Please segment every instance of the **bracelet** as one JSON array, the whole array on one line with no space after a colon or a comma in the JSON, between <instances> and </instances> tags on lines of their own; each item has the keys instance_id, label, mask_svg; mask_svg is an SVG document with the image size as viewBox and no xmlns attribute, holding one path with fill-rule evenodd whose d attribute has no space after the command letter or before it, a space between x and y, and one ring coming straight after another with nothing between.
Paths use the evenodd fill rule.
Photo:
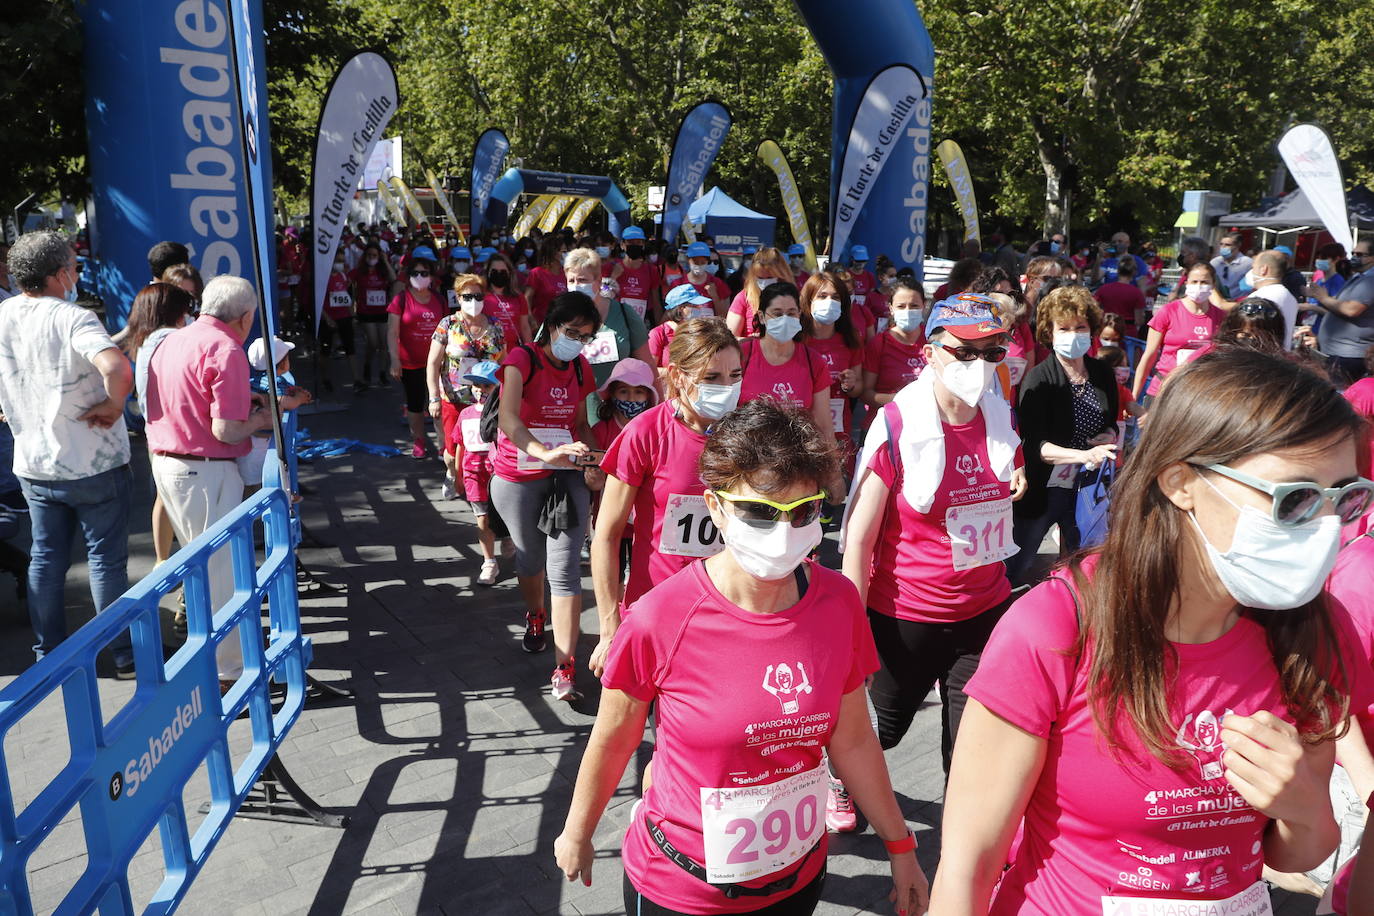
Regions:
<instances>
[{"instance_id":1,"label":"bracelet","mask_svg":"<svg viewBox=\"0 0 1374 916\"><path fill-rule=\"evenodd\" d=\"M439 397L430 397L428 402L432 404L437 403L441 403L442 399Z\"/></svg>"},{"instance_id":2,"label":"bracelet","mask_svg":"<svg viewBox=\"0 0 1374 916\"><path fill-rule=\"evenodd\" d=\"M909 828L906 836L900 840L892 841L883 840L884 844L889 855L895 855L902 854L913 851L917 848L917 842L913 832Z\"/></svg>"}]
</instances>

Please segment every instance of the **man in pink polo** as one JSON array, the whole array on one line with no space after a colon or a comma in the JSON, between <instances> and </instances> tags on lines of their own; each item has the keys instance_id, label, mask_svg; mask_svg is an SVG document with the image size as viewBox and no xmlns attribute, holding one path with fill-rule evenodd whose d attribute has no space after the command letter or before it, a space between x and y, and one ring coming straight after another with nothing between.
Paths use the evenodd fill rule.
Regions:
<instances>
[{"instance_id":1,"label":"man in pink polo","mask_svg":"<svg viewBox=\"0 0 1374 916\"><path fill-rule=\"evenodd\" d=\"M146 428L154 480L179 541L186 545L239 505L244 496L244 483L235 460L250 451L252 433L272 426L269 408L255 400L250 389L249 364L242 345L252 329L258 301L250 282L235 276L219 276L207 283L202 296L200 318L191 326L176 332L173 345L158 347L149 365ZM234 581L231 551L221 548L207 566L213 611L222 610L233 595ZM234 636L222 642L217 655L220 680L235 680L242 672L241 647ZM294 396L280 399L283 410L297 407Z\"/></svg>"}]
</instances>

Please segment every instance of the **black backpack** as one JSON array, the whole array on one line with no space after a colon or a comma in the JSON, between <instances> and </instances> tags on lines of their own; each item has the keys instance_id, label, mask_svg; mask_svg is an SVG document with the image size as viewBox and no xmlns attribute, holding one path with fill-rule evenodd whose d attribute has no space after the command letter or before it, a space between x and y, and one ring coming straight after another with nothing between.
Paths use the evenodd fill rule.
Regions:
<instances>
[{"instance_id":1,"label":"black backpack","mask_svg":"<svg viewBox=\"0 0 1374 916\"><path fill-rule=\"evenodd\" d=\"M502 389L499 385L488 397L484 403L479 422L479 436L484 442L495 443L499 427L499 415ZM533 379L536 372L542 365L536 348L523 343L517 346L528 354L530 361L530 372L525 381L526 386ZM572 362L579 390L583 383L583 376L580 356Z\"/></svg>"}]
</instances>

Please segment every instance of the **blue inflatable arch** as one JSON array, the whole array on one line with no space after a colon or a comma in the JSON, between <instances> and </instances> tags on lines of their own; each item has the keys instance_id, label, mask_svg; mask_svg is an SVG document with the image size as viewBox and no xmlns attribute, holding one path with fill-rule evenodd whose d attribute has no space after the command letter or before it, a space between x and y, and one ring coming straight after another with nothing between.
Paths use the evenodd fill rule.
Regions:
<instances>
[{"instance_id":1,"label":"blue inflatable arch","mask_svg":"<svg viewBox=\"0 0 1374 916\"><path fill-rule=\"evenodd\" d=\"M484 222L485 226L506 226L512 203L523 193L538 195L566 195L599 199L609 214L610 231L618 238L630 224L630 205L622 191L610 177L538 171L511 167L493 186L485 211Z\"/></svg>"}]
</instances>

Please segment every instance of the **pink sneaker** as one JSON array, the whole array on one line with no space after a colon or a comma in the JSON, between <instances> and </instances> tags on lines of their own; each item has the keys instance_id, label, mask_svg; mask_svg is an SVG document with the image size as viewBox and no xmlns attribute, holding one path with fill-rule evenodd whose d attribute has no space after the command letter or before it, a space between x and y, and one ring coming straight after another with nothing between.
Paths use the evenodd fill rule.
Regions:
<instances>
[{"instance_id":1,"label":"pink sneaker","mask_svg":"<svg viewBox=\"0 0 1374 916\"><path fill-rule=\"evenodd\" d=\"M569 659L565 664L557 666L554 670L551 677L552 697L557 700L568 700L574 693L575 668L573 660Z\"/></svg>"},{"instance_id":2,"label":"pink sneaker","mask_svg":"<svg viewBox=\"0 0 1374 916\"><path fill-rule=\"evenodd\" d=\"M829 787L825 818L827 830L834 833L852 832L856 829L857 823L854 804L842 783L838 780L832 778Z\"/></svg>"},{"instance_id":3,"label":"pink sneaker","mask_svg":"<svg viewBox=\"0 0 1374 916\"><path fill-rule=\"evenodd\" d=\"M424 440L414 440L411 453L411 457L418 460L426 457L426 450Z\"/></svg>"}]
</instances>

